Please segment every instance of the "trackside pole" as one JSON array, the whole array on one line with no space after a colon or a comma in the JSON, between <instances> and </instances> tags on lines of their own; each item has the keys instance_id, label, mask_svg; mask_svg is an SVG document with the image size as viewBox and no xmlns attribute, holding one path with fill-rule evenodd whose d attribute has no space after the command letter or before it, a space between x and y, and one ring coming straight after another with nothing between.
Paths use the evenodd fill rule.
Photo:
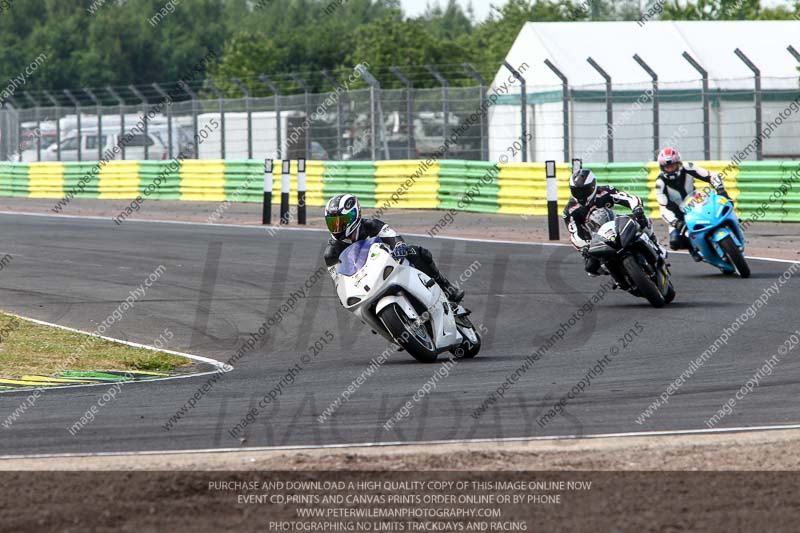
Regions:
<instances>
[{"instance_id":1,"label":"trackside pole","mask_svg":"<svg viewBox=\"0 0 800 533\"><path fill-rule=\"evenodd\" d=\"M272 196L274 176L273 175L273 159L266 159L265 162L264 172L263 195L262 222L263 225L267 225L271 224L272 212Z\"/></svg>"},{"instance_id":2,"label":"trackside pole","mask_svg":"<svg viewBox=\"0 0 800 533\"><path fill-rule=\"evenodd\" d=\"M299 225L306 225L306 159L298 159L298 209L297 220Z\"/></svg>"},{"instance_id":3,"label":"trackside pole","mask_svg":"<svg viewBox=\"0 0 800 533\"><path fill-rule=\"evenodd\" d=\"M552 241L557 241L560 239L559 226L558 201L558 191L556 171L556 162L552 160L546 161L546 181L548 216L549 239Z\"/></svg>"},{"instance_id":4,"label":"trackside pole","mask_svg":"<svg viewBox=\"0 0 800 533\"><path fill-rule=\"evenodd\" d=\"M282 165L281 188L280 224L285 225L289 223L290 217L289 207L290 195L290 160L283 160Z\"/></svg>"}]
</instances>

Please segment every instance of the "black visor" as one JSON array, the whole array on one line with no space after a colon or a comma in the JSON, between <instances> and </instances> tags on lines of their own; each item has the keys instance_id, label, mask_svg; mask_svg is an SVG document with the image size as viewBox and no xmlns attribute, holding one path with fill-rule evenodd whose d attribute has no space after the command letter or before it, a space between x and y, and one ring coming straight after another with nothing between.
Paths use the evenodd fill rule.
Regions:
<instances>
[{"instance_id":1,"label":"black visor","mask_svg":"<svg viewBox=\"0 0 800 533\"><path fill-rule=\"evenodd\" d=\"M594 182L580 186L575 185L571 187L571 192L574 198L583 204L594 194L596 187L595 181Z\"/></svg>"}]
</instances>

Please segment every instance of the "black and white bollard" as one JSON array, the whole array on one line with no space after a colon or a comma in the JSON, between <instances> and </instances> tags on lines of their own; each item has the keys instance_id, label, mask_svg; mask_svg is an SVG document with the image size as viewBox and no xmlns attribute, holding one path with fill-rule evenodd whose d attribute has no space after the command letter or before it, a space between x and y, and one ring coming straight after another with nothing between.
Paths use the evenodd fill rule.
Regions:
<instances>
[{"instance_id":1,"label":"black and white bollard","mask_svg":"<svg viewBox=\"0 0 800 533\"><path fill-rule=\"evenodd\" d=\"M297 184L298 204L297 220L299 225L306 225L306 181L306 159L298 159L298 177Z\"/></svg>"},{"instance_id":2,"label":"black and white bollard","mask_svg":"<svg viewBox=\"0 0 800 533\"><path fill-rule=\"evenodd\" d=\"M548 216L549 240L556 241L560 240L559 224L558 201L558 190L556 170L556 161L550 160L545 163Z\"/></svg>"},{"instance_id":3,"label":"black and white bollard","mask_svg":"<svg viewBox=\"0 0 800 533\"><path fill-rule=\"evenodd\" d=\"M266 159L264 169L263 199L262 218L262 224L267 225L271 224L272 212L273 171L273 159Z\"/></svg>"},{"instance_id":4,"label":"black and white bollard","mask_svg":"<svg viewBox=\"0 0 800 533\"><path fill-rule=\"evenodd\" d=\"M284 160L282 164L281 189L280 223L283 225L289 224L290 218L289 206L290 198L290 160Z\"/></svg>"}]
</instances>

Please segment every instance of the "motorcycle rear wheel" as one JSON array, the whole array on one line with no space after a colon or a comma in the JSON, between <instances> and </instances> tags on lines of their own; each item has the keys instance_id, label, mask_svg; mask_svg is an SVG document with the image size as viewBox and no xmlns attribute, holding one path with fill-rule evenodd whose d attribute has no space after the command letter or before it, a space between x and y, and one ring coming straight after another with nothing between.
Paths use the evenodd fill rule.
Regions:
<instances>
[{"instance_id":1,"label":"motorcycle rear wheel","mask_svg":"<svg viewBox=\"0 0 800 533\"><path fill-rule=\"evenodd\" d=\"M390 304L380 312L379 317L384 325L398 344L402 347L418 361L424 363L433 363L437 361L438 355L427 327L423 324L417 326L411 321L397 304Z\"/></svg>"}]
</instances>

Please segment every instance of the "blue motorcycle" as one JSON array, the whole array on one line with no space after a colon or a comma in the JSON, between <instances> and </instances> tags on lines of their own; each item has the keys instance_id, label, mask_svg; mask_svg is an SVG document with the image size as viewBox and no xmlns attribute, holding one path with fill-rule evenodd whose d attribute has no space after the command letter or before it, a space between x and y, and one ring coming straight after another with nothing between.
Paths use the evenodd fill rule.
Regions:
<instances>
[{"instance_id":1,"label":"blue motorcycle","mask_svg":"<svg viewBox=\"0 0 800 533\"><path fill-rule=\"evenodd\" d=\"M734 274L737 270L741 278L749 278L751 273L744 256L745 238L734 210L733 202L717 194L713 190L706 193L697 192L684 202L683 208L688 236L690 244L699 254L703 260L717 267L725 274Z\"/></svg>"}]
</instances>

